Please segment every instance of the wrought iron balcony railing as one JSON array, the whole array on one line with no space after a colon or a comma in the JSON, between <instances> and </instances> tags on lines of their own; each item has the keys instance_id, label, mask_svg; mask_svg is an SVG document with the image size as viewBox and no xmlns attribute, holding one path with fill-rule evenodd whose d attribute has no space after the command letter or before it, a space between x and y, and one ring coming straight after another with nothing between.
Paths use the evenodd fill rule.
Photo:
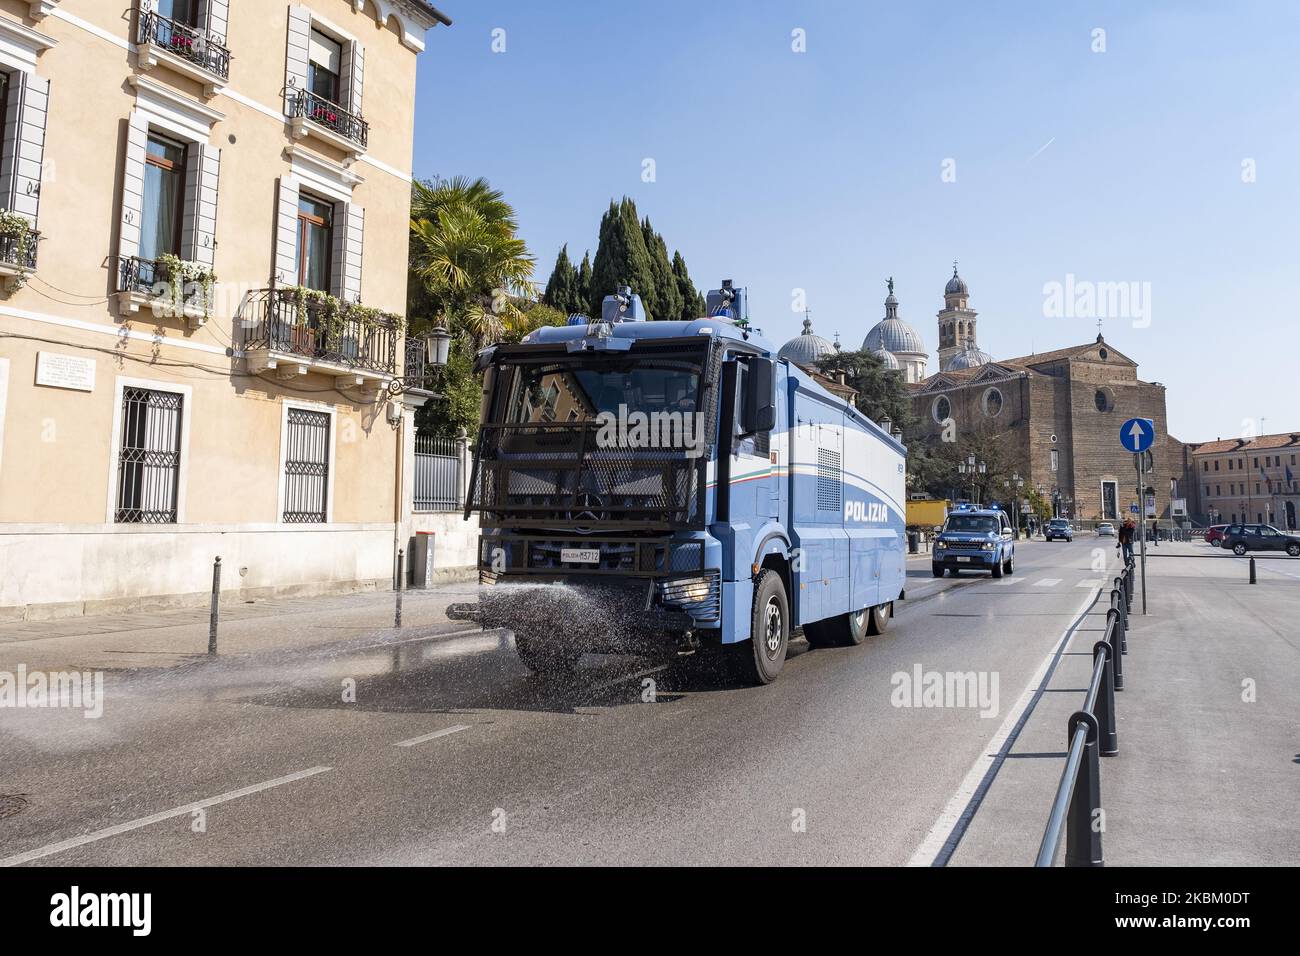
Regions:
<instances>
[{"instance_id":1,"label":"wrought iron balcony railing","mask_svg":"<svg viewBox=\"0 0 1300 956\"><path fill-rule=\"evenodd\" d=\"M377 320L347 305L300 299L295 288L269 288L254 291L246 301L242 314L242 347L244 351L267 350L386 375L395 375L397 371L397 349L401 334L400 317L387 315Z\"/></svg>"},{"instance_id":2,"label":"wrought iron balcony railing","mask_svg":"<svg viewBox=\"0 0 1300 956\"><path fill-rule=\"evenodd\" d=\"M166 263L139 257L120 257L118 292L134 295L145 296L158 300L159 305L177 305L183 312L206 313L208 309L208 292L203 283L178 277L174 280ZM174 288L174 281L180 284L180 289Z\"/></svg>"},{"instance_id":3,"label":"wrought iron balcony railing","mask_svg":"<svg viewBox=\"0 0 1300 956\"><path fill-rule=\"evenodd\" d=\"M41 233L35 230L28 230L24 235L17 233L0 233L0 265L31 271L36 269L37 261L37 249Z\"/></svg>"},{"instance_id":4,"label":"wrought iron balcony railing","mask_svg":"<svg viewBox=\"0 0 1300 956\"><path fill-rule=\"evenodd\" d=\"M364 148L368 145L368 123L359 116L330 101L307 90L290 88L286 93L287 111L293 117L304 118Z\"/></svg>"},{"instance_id":5,"label":"wrought iron balcony railing","mask_svg":"<svg viewBox=\"0 0 1300 956\"><path fill-rule=\"evenodd\" d=\"M189 26L161 15L154 11L142 11L139 21L139 40L140 44L151 44L195 65L224 81L229 79L230 52L220 41L201 29Z\"/></svg>"}]
</instances>

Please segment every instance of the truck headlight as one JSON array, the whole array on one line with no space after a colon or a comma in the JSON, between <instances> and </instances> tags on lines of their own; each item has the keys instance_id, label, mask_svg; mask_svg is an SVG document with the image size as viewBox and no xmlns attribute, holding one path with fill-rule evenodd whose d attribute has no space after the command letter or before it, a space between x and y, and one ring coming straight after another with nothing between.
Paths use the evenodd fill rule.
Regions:
<instances>
[{"instance_id":1,"label":"truck headlight","mask_svg":"<svg viewBox=\"0 0 1300 956\"><path fill-rule=\"evenodd\" d=\"M712 593L712 579L706 577L696 578L679 579L665 582L661 585L661 594L665 603L682 605L699 603L708 599Z\"/></svg>"},{"instance_id":2,"label":"truck headlight","mask_svg":"<svg viewBox=\"0 0 1300 956\"><path fill-rule=\"evenodd\" d=\"M946 548L947 544L941 540L937 540L934 544L934 550L942 550Z\"/></svg>"},{"instance_id":3,"label":"truck headlight","mask_svg":"<svg viewBox=\"0 0 1300 956\"><path fill-rule=\"evenodd\" d=\"M982 546L982 550L987 551L992 551L996 550L997 546L996 542L985 542Z\"/></svg>"}]
</instances>

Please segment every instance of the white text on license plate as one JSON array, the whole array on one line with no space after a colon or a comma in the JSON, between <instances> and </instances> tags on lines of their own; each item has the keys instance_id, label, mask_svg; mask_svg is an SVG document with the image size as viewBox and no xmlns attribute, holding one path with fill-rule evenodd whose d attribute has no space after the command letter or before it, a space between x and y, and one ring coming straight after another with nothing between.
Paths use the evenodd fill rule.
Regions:
<instances>
[{"instance_id":1,"label":"white text on license plate","mask_svg":"<svg viewBox=\"0 0 1300 956\"><path fill-rule=\"evenodd\" d=\"M561 563L599 563L600 557L600 553L598 549L586 549L564 548L561 551Z\"/></svg>"}]
</instances>

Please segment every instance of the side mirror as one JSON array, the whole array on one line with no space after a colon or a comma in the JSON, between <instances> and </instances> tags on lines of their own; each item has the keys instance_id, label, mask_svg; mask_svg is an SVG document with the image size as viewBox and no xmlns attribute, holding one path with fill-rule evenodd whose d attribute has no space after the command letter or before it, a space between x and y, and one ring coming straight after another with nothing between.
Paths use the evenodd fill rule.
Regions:
<instances>
[{"instance_id":1,"label":"side mirror","mask_svg":"<svg viewBox=\"0 0 1300 956\"><path fill-rule=\"evenodd\" d=\"M774 362L766 358L756 357L749 360L746 393L743 397L742 412L740 420L742 432L745 436L772 429L776 423Z\"/></svg>"},{"instance_id":2,"label":"side mirror","mask_svg":"<svg viewBox=\"0 0 1300 956\"><path fill-rule=\"evenodd\" d=\"M496 346L489 346L482 349L476 354L473 366L473 373L478 374L484 371L492 364L495 354Z\"/></svg>"}]
</instances>

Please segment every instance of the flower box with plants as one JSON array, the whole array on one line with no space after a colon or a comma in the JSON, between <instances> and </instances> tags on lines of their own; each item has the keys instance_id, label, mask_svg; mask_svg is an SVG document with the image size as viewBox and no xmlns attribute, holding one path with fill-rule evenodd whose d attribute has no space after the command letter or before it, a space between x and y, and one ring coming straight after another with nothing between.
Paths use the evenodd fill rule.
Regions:
<instances>
[{"instance_id":1,"label":"flower box with plants","mask_svg":"<svg viewBox=\"0 0 1300 956\"><path fill-rule=\"evenodd\" d=\"M301 286L282 286L278 289L282 303L291 304L291 310L280 315L290 326L290 340L294 349L301 352L309 351L328 361L386 367L393 363L387 349L376 338L380 331L390 335L394 344L404 333L405 321L402 316L357 303L348 303L326 292Z\"/></svg>"},{"instance_id":2,"label":"flower box with plants","mask_svg":"<svg viewBox=\"0 0 1300 956\"><path fill-rule=\"evenodd\" d=\"M24 286L29 272L35 266L36 246L39 236L25 216L7 211L0 211L0 274L11 289Z\"/></svg>"},{"instance_id":3,"label":"flower box with plants","mask_svg":"<svg viewBox=\"0 0 1300 956\"><path fill-rule=\"evenodd\" d=\"M124 311L137 312L142 305L147 305L158 318L184 317L191 328L201 327L211 316L215 273L209 266L169 254L154 260L127 260L132 266L124 264L123 285L118 297Z\"/></svg>"}]
</instances>

